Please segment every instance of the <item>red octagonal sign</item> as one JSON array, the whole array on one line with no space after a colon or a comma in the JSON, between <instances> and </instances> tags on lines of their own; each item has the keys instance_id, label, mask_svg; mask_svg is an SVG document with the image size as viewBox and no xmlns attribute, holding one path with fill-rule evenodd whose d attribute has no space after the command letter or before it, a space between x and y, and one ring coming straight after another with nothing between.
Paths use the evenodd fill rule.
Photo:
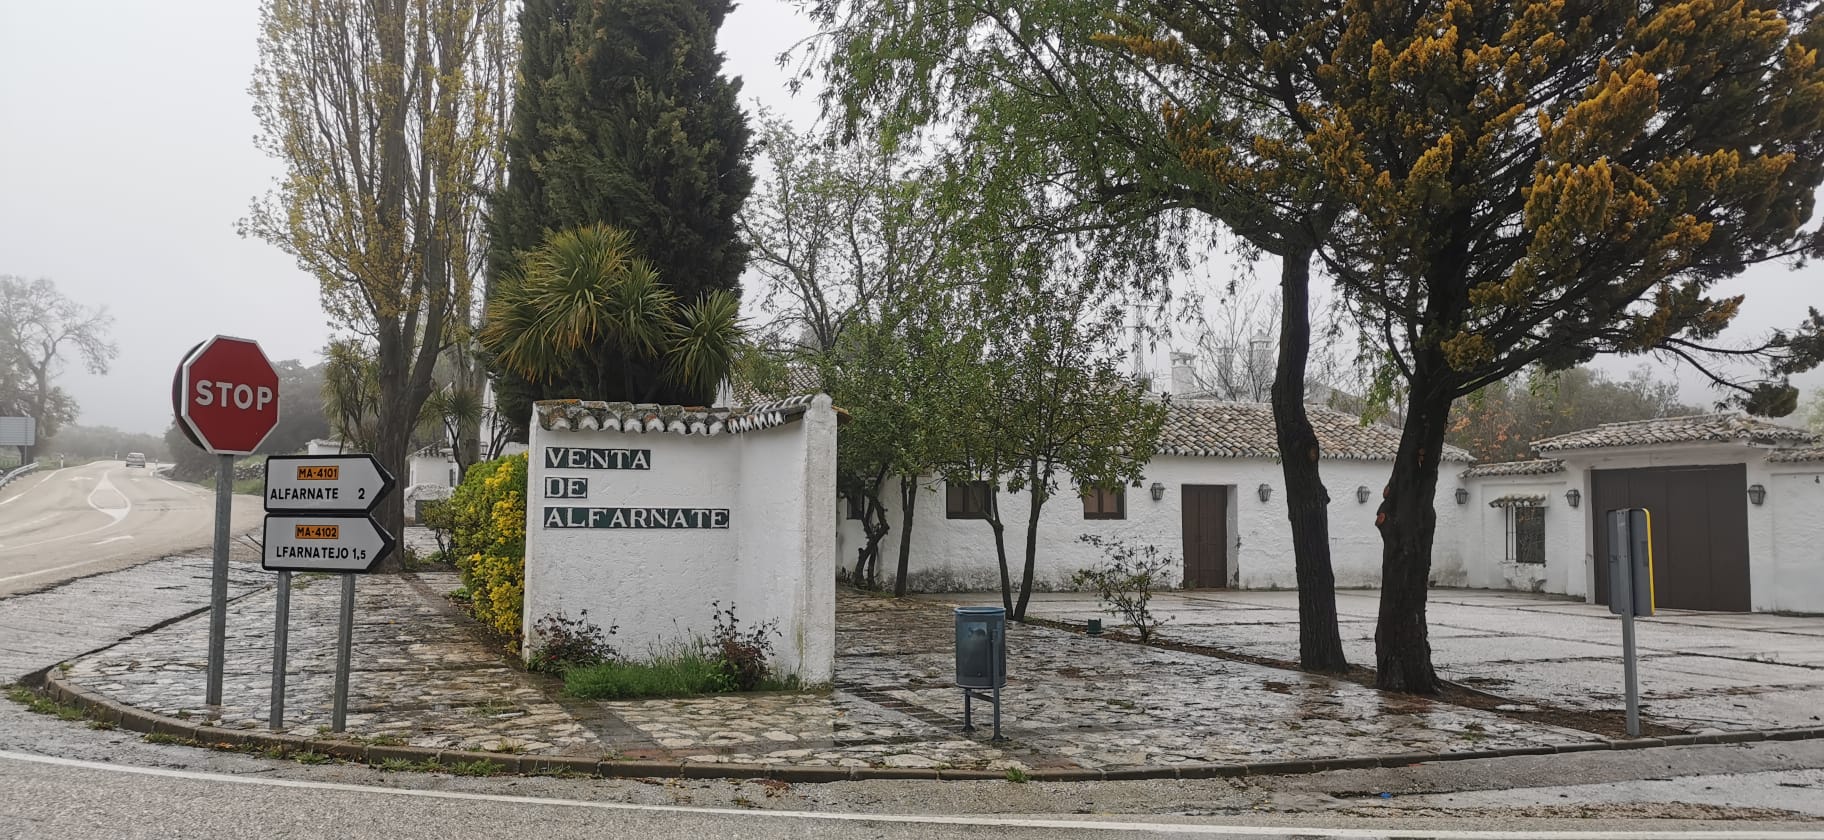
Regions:
<instances>
[{"instance_id":1,"label":"red octagonal sign","mask_svg":"<svg viewBox=\"0 0 1824 840\"><path fill-rule=\"evenodd\" d=\"M181 425L192 441L213 454L252 454L279 422L279 386L277 373L255 341L218 335L192 349L181 364L174 384L173 403Z\"/></svg>"}]
</instances>

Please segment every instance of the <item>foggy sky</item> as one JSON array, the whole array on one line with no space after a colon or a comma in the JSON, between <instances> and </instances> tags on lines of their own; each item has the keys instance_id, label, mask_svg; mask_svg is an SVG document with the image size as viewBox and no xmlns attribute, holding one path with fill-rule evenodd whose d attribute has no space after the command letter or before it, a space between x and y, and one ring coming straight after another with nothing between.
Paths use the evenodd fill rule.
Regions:
<instances>
[{"instance_id":1,"label":"foggy sky","mask_svg":"<svg viewBox=\"0 0 1824 840\"><path fill-rule=\"evenodd\" d=\"M159 434L170 421L170 378L184 350L217 332L259 340L270 358L314 361L333 331L318 303L316 283L273 245L236 235L233 226L282 169L252 145L256 127L247 88L256 59L257 4L252 0L144 0L98 4L8 0L0 10L0 245L0 273L51 278L65 295L85 304L105 304L116 319L111 336L121 350L108 375L97 378L70 364L59 381L82 405L77 423ZM808 126L818 110L808 94L791 97L773 57L812 31L784 1L752 0L736 10L720 33L729 74L744 77L743 100L752 111L755 100ZM1802 273L1766 265L1722 286L1749 295L1735 330L1744 336L1795 323L1806 305L1824 303L1817 267ZM1700 405L1716 398L1691 371L1678 375L1683 401ZM1605 369L1626 371L1639 360L1604 362ZM1824 373L1812 372L1799 381L1813 387L1824 384ZM1152 366L1163 367L1166 349L1160 348Z\"/></svg>"}]
</instances>

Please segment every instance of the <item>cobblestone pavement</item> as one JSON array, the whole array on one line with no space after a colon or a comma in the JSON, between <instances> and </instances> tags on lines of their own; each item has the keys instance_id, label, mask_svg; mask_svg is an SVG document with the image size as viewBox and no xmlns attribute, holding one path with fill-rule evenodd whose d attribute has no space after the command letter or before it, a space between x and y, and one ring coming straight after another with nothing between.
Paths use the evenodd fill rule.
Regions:
<instances>
[{"instance_id":1,"label":"cobblestone pavement","mask_svg":"<svg viewBox=\"0 0 1824 840\"><path fill-rule=\"evenodd\" d=\"M371 742L520 753L675 759L700 762L929 768L1113 768L1519 748L1593 740L1588 733L1551 728L1293 672L1018 625L1009 628L1009 680L1004 705L1005 742L990 743L986 730L961 734L961 694L950 685L952 629L945 606L843 593L839 599L837 683L830 691L601 702L564 697L556 681L518 669L441 595L458 585L453 573L362 577L358 591L348 731ZM218 711L202 706L206 615L186 619L72 662L65 678L117 700L170 716L198 719L217 715L225 727L263 728L266 724L274 598L268 590L241 599L231 608L224 704ZM302 578L293 589L286 731L316 736L328 728L339 587L334 578Z\"/></svg>"},{"instance_id":2,"label":"cobblestone pavement","mask_svg":"<svg viewBox=\"0 0 1824 840\"><path fill-rule=\"evenodd\" d=\"M208 608L212 560L205 554L170 557L152 561L126 570L74 580L31 595L0 599L0 684L9 683L71 657L109 645L167 619ZM229 598L238 597L269 583L271 576L260 570L250 549L238 543L229 575Z\"/></svg>"},{"instance_id":3,"label":"cobblestone pavement","mask_svg":"<svg viewBox=\"0 0 1824 840\"><path fill-rule=\"evenodd\" d=\"M1667 611L1637 622L1643 714L1651 721L1691 731L1818 726L1824 711L1824 617ZM1427 609L1434 663L1443 677L1521 702L1578 711L1616 712L1624 709L1619 621L1602 606L1531 594L1474 590L1434 590ZM1160 638L1282 660L1296 659L1298 642L1296 592L1218 591L1158 592L1152 610L1169 621L1159 631ZM1378 591L1340 591L1336 599L1345 651L1352 662L1372 663ZM1089 593L1040 593L1030 605L1033 615L1074 624L1099 617L1113 625ZM989 603L994 595L958 596L963 603Z\"/></svg>"}]
</instances>

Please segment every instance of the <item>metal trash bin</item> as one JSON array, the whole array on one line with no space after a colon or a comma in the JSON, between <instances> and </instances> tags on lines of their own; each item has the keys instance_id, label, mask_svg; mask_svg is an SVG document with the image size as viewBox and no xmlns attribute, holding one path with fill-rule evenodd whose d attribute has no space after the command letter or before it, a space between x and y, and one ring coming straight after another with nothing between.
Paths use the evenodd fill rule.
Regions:
<instances>
[{"instance_id":1,"label":"metal trash bin","mask_svg":"<svg viewBox=\"0 0 1824 840\"><path fill-rule=\"evenodd\" d=\"M1002 740L1000 732L1000 693L1006 682L1006 656L1005 609L997 606L985 607L959 607L954 610L955 630L955 684L964 691L964 732L972 732L972 699L990 700L993 706L993 741ZM992 693L978 695L977 690Z\"/></svg>"}]
</instances>

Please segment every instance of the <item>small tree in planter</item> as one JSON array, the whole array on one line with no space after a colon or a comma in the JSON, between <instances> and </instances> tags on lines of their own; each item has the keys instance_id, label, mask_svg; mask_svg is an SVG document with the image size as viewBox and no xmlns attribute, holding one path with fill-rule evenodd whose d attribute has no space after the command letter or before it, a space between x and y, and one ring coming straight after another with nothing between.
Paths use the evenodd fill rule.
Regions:
<instances>
[{"instance_id":1,"label":"small tree in planter","mask_svg":"<svg viewBox=\"0 0 1824 840\"><path fill-rule=\"evenodd\" d=\"M1119 539L1107 539L1091 534L1083 534L1079 540L1103 551L1109 560L1103 567L1078 571L1072 577L1073 585L1097 592L1104 611L1134 627L1141 642L1149 641L1155 629L1166 622L1150 613L1150 602L1154 588L1168 587L1166 573L1177 563L1169 552L1162 552L1153 544L1134 546Z\"/></svg>"}]
</instances>

